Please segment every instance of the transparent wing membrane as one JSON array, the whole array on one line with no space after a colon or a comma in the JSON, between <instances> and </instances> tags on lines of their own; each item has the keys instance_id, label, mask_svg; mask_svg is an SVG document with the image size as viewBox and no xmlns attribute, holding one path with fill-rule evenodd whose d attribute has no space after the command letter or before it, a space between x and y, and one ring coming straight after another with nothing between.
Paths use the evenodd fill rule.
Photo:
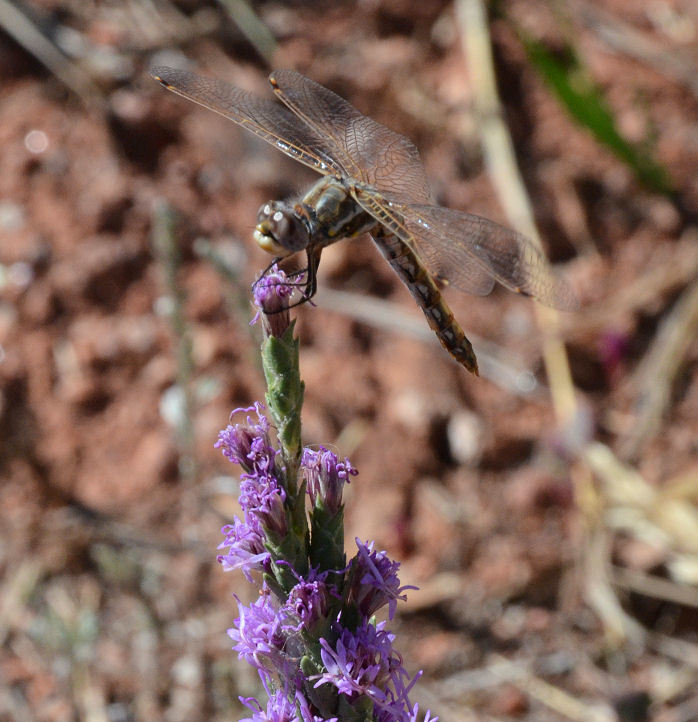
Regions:
<instances>
[{"instance_id":1,"label":"transparent wing membrane","mask_svg":"<svg viewBox=\"0 0 698 722\"><path fill-rule=\"evenodd\" d=\"M401 213L415 249L428 265L434 264L450 283L457 287L467 290L469 275L464 275L464 269L474 263L510 290L531 296L545 304L560 310L573 310L578 302L565 282L553 273L545 256L523 235L480 216L436 206L411 204L402 208Z\"/></svg>"},{"instance_id":2,"label":"transparent wing membrane","mask_svg":"<svg viewBox=\"0 0 698 722\"><path fill-rule=\"evenodd\" d=\"M437 206L421 204L404 204L387 199L367 188L356 188L356 200L363 208L410 247L436 280L476 295L485 295L491 291L495 279L511 290L533 297L546 304L561 310L573 310L578 303L566 283L553 274L546 259L526 237L482 217Z\"/></svg>"},{"instance_id":3,"label":"transparent wing membrane","mask_svg":"<svg viewBox=\"0 0 698 722\"><path fill-rule=\"evenodd\" d=\"M417 148L410 140L367 117L334 92L294 71L280 70L271 74L270 81L277 97L318 134L330 140L332 145L332 155L345 169L347 176L371 185L379 191L390 195L404 202L428 202L430 198L429 184Z\"/></svg>"},{"instance_id":4,"label":"transparent wing membrane","mask_svg":"<svg viewBox=\"0 0 698 722\"><path fill-rule=\"evenodd\" d=\"M254 133L284 153L323 174L345 175L345 170L333 157L333 147L326 137L316 134L312 128L283 106L270 99L263 99L219 79L204 77L187 71L163 67L155 67L150 71L165 87L182 96L220 114Z\"/></svg>"}]
</instances>

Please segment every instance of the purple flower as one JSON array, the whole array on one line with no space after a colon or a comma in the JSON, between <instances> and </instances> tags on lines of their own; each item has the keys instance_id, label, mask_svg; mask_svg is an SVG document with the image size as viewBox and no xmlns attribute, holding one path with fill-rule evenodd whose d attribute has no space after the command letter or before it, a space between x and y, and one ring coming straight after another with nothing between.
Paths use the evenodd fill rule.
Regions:
<instances>
[{"instance_id":1,"label":"purple flower","mask_svg":"<svg viewBox=\"0 0 698 722\"><path fill-rule=\"evenodd\" d=\"M338 624L338 639L331 645L325 638L320 639L322 661L326 671L314 677L316 688L324 684L331 684L342 694L353 700L363 696L370 698L374 705L379 720L387 722L391 720L409 720L410 711L408 693L421 673L410 680L409 676L403 666L401 657L393 648L394 635L384 628L385 622L374 625L366 620L354 630L344 629Z\"/></svg>"},{"instance_id":2,"label":"purple flower","mask_svg":"<svg viewBox=\"0 0 698 722\"><path fill-rule=\"evenodd\" d=\"M240 568L248 581L253 582L252 572L268 571L267 567L271 557L270 553L264 547L265 536L259 520L252 517L246 522L235 517L232 524L226 525L221 530L225 538L218 548L227 550L226 554L222 554L217 557L225 572Z\"/></svg>"},{"instance_id":3,"label":"purple flower","mask_svg":"<svg viewBox=\"0 0 698 722\"><path fill-rule=\"evenodd\" d=\"M286 497L286 492L279 484L275 477L271 475L244 475L241 482L239 500L247 522L253 517L258 519L265 530L273 532L282 538L287 534L288 524L284 504Z\"/></svg>"},{"instance_id":4,"label":"purple flower","mask_svg":"<svg viewBox=\"0 0 698 722\"><path fill-rule=\"evenodd\" d=\"M269 422L263 414L264 406L258 402L251 407L234 409L230 417L240 412L256 412L257 420L253 421L248 415L246 424L227 425L226 429L219 432L218 441L214 444L214 448L220 448L224 456L234 463L241 465L247 474L273 473L276 451L271 445L269 437Z\"/></svg>"},{"instance_id":5,"label":"purple flower","mask_svg":"<svg viewBox=\"0 0 698 722\"><path fill-rule=\"evenodd\" d=\"M238 652L239 657L257 669L260 676L265 683L279 675L282 680L288 681L295 679L297 664L288 651L288 639L282 627L281 620L273 604L269 591L265 588L259 598L249 606L245 606L238 599L239 617L234 621L235 627L228 630L228 634L236 643L233 649Z\"/></svg>"},{"instance_id":6,"label":"purple flower","mask_svg":"<svg viewBox=\"0 0 698 722\"><path fill-rule=\"evenodd\" d=\"M347 458L341 463L336 455L322 446L318 451L308 448L304 448L301 459L301 465L307 481L307 487L313 506L317 506L320 502L328 512L333 515L339 511L342 501L343 486L350 481L349 477L357 475L358 471L352 467Z\"/></svg>"},{"instance_id":7,"label":"purple flower","mask_svg":"<svg viewBox=\"0 0 698 722\"><path fill-rule=\"evenodd\" d=\"M369 618L384 605L388 603L388 615L391 620L394 616L397 606L397 601L406 599L405 590L417 588L410 585L400 586L400 581L397 574L400 564L391 560L384 551L374 551L374 541L365 545L357 537L356 542L358 550L356 555L349 564L349 569L347 601L356 605L364 618Z\"/></svg>"},{"instance_id":8,"label":"purple flower","mask_svg":"<svg viewBox=\"0 0 698 722\"><path fill-rule=\"evenodd\" d=\"M251 323L254 324L258 319L261 311L265 335L281 338L290 325L289 304L288 299L294 292L297 282L290 283L285 273L274 265L267 273L257 280L253 287L254 302L258 311Z\"/></svg>"},{"instance_id":9,"label":"purple flower","mask_svg":"<svg viewBox=\"0 0 698 722\"><path fill-rule=\"evenodd\" d=\"M263 710L261 706L257 700L253 698L240 698L241 702L251 710L254 711L252 717L240 719L239 722L299 722L299 718L297 717L295 704L289 700L283 690L280 690L270 695L267 703L266 710Z\"/></svg>"},{"instance_id":10,"label":"purple flower","mask_svg":"<svg viewBox=\"0 0 698 722\"><path fill-rule=\"evenodd\" d=\"M311 570L307 579L300 579L298 583L290 592L283 608L283 612L287 619L285 626L289 629L297 632L303 629L310 630L319 621L327 617L330 601L333 591L325 582L326 574L317 574Z\"/></svg>"},{"instance_id":11,"label":"purple flower","mask_svg":"<svg viewBox=\"0 0 698 722\"><path fill-rule=\"evenodd\" d=\"M290 700L283 690L278 690L270 696L265 711L255 698L240 698L244 705L254 712L252 717L242 719L238 722L338 722L338 718L327 719L312 712L309 703L301 693L297 691L293 700Z\"/></svg>"}]
</instances>

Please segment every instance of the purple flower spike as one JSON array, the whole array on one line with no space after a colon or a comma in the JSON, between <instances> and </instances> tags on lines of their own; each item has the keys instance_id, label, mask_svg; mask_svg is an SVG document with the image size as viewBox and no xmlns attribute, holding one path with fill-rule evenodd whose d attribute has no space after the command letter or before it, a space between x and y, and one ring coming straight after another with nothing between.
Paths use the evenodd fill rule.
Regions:
<instances>
[{"instance_id":1,"label":"purple flower spike","mask_svg":"<svg viewBox=\"0 0 698 722\"><path fill-rule=\"evenodd\" d=\"M298 474L305 484L288 484L287 469L272 442L273 430L261 403L242 410L246 419L221 431L216 445L229 460L241 465L239 502L243 515L224 527L218 560L226 571L239 568L250 582L261 573L265 581L259 598L247 607L238 598L239 616L228 633L240 658L255 668L267 694L267 703L251 697L240 699L252 714L241 722L339 722L339 718L369 718L375 722L419 722L419 708L410 702L409 695L421 672L410 678L393 646L394 635L385 628L386 622L372 623L375 612L386 605L391 620L406 589L415 587L401 586L397 573L400 565L370 543L357 542L357 553L347 566L344 548L342 489L357 472L347 460L324 448L302 450ZM293 293L289 286L278 285L281 272L275 272L258 283L255 297L261 310ZM306 487L313 506L309 525L301 523L299 515L308 512L300 490ZM285 418L278 419L274 405L271 412L280 435ZM426 722L437 721L427 711ZM271 314L264 323L283 314Z\"/></svg>"},{"instance_id":2,"label":"purple flower spike","mask_svg":"<svg viewBox=\"0 0 698 722\"><path fill-rule=\"evenodd\" d=\"M254 302L259 312L251 323L255 323L261 311L265 335L281 338L289 326L290 320L288 299L293 293L295 286L290 284L285 273L274 265L269 272L256 281L253 287Z\"/></svg>"},{"instance_id":3,"label":"purple flower spike","mask_svg":"<svg viewBox=\"0 0 698 722\"><path fill-rule=\"evenodd\" d=\"M413 586L406 585L401 587L399 578L397 574L400 564L390 559L384 551L374 551L374 542L365 545L360 540L356 539L358 551L356 556L350 563L350 586L348 596L348 601L355 604L365 618L369 618L379 609L387 603L389 619L393 619L397 606L397 601L406 599L405 590L418 588Z\"/></svg>"},{"instance_id":4,"label":"purple flower spike","mask_svg":"<svg viewBox=\"0 0 698 722\"><path fill-rule=\"evenodd\" d=\"M313 506L317 506L320 501L328 513L332 515L336 514L341 507L343 487L345 483L349 483L350 477L359 474L352 466L347 458L341 463L335 454L323 447L316 451L306 447L302 452L301 463L307 482L307 489Z\"/></svg>"}]
</instances>

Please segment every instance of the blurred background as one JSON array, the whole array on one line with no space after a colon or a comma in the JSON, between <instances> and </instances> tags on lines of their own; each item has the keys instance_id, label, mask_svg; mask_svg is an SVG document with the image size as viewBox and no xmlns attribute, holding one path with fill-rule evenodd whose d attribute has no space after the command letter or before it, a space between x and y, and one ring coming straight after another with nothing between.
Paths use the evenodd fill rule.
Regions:
<instances>
[{"instance_id":1,"label":"blurred background","mask_svg":"<svg viewBox=\"0 0 698 722\"><path fill-rule=\"evenodd\" d=\"M448 722L455 720L698 720L698 229L698 5L691 0L444 1L364 0L359 2L0 0L0 720L230 720L244 716L236 697L260 692L254 672L237 661L225 632L238 614L233 592L247 600L253 592L239 574L223 574L215 560L220 527L236 513L237 470L212 448L232 409L263 398L256 326L250 327L249 284L270 259L251 243L257 209L265 201L302 192L314 174L234 124L164 90L146 71L153 63L185 67L270 96L266 77L271 68L294 67L418 144L437 203L480 214L540 238L552 263L576 291L581 310L557 315L500 288L484 299L453 292L447 297L478 352L483 377L471 377L442 351L406 291L367 238L335 244L324 252L316 305L298 309L306 443L332 445L361 471L347 491L347 539L373 539L402 563L402 583L418 585L392 625L409 671L426 670L413 697Z\"/></svg>"}]
</instances>

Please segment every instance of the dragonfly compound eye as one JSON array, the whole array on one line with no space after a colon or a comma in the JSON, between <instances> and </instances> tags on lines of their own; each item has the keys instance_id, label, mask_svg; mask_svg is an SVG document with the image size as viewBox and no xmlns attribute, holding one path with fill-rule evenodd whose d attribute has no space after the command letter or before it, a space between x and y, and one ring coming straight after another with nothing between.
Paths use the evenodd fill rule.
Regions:
<instances>
[{"instance_id":1,"label":"dragonfly compound eye","mask_svg":"<svg viewBox=\"0 0 698 722\"><path fill-rule=\"evenodd\" d=\"M277 241L284 245L284 240L289 237L292 229L292 225L288 215L281 210L277 210L269 219L269 224L272 234Z\"/></svg>"}]
</instances>

